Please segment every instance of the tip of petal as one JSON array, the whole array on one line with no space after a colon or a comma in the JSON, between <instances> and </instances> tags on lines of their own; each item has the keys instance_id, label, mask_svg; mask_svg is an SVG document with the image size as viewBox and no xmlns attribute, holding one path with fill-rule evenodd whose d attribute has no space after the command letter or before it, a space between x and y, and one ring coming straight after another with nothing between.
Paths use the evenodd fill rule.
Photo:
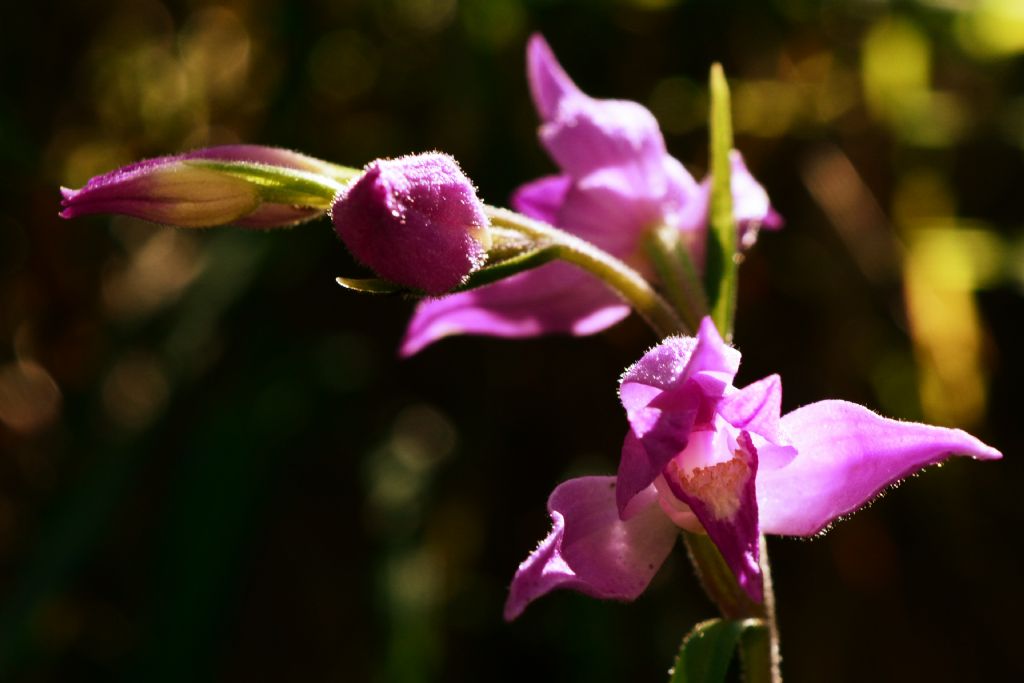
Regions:
<instances>
[{"instance_id":1,"label":"tip of petal","mask_svg":"<svg viewBox=\"0 0 1024 683\"><path fill-rule=\"evenodd\" d=\"M712 341L720 345L724 343L711 317L706 315L701 321L698 332L698 339L704 339L708 341Z\"/></svg>"},{"instance_id":2,"label":"tip of petal","mask_svg":"<svg viewBox=\"0 0 1024 683\"><path fill-rule=\"evenodd\" d=\"M1003 455L999 450L989 446L986 444L979 442L977 449L970 454L970 457L979 460L995 460L1002 459Z\"/></svg>"},{"instance_id":3,"label":"tip of petal","mask_svg":"<svg viewBox=\"0 0 1024 683\"><path fill-rule=\"evenodd\" d=\"M566 95L583 95L561 66L547 42L538 32L530 37L527 47L527 75L532 96L536 107L542 119L549 120L555 116L560 102Z\"/></svg>"},{"instance_id":4,"label":"tip of petal","mask_svg":"<svg viewBox=\"0 0 1024 683\"><path fill-rule=\"evenodd\" d=\"M83 193L84 189L76 190L61 186L60 191L62 196L61 201L61 211L57 214L64 219L70 219L90 213L88 209L88 205L76 200Z\"/></svg>"},{"instance_id":5,"label":"tip of petal","mask_svg":"<svg viewBox=\"0 0 1024 683\"><path fill-rule=\"evenodd\" d=\"M769 207L768 213L764 219L761 226L762 229L773 230L781 229L785 224L785 220L773 207Z\"/></svg>"}]
</instances>

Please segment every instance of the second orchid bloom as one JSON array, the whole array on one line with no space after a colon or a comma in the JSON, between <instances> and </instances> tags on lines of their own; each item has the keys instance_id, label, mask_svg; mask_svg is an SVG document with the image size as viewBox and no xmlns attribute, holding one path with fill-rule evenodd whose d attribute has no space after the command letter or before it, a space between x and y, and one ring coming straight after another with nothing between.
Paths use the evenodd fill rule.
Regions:
<instances>
[{"instance_id":1,"label":"second orchid bloom","mask_svg":"<svg viewBox=\"0 0 1024 683\"><path fill-rule=\"evenodd\" d=\"M582 92L567 75L542 37L533 35L527 49L527 73L533 101L541 119L539 138L561 172L523 185L512 198L513 207L521 213L572 233L649 275L640 247L646 232L665 224L678 232L698 264L702 261L708 220L709 181L698 184L680 162L669 154L653 114L636 102L594 99ZM479 289L421 302L409 324L402 346L402 355L411 355L443 337L456 334L474 334L516 338L552 333L584 335L602 331L626 317L631 309L599 280L564 263L553 263ZM771 207L766 192L749 173L738 152L733 152L731 168L736 218L742 245L751 246L759 228L777 229L783 221Z\"/></svg>"},{"instance_id":2,"label":"second orchid bloom","mask_svg":"<svg viewBox=\"0 0 1024 683\"><path fill-rule=\"evenodd\" d=\"M739 389L732 384L740 362L740 352L724 343L710 320L705 318L696 337L667 338L624 372L620 384L620 398L629 423L617 477L585 477L566 481L552 492L548 505L554 528L515 574L506 605L506 618L516 618L532 600L562 586L601 598L632 600L643 592L672 549L681 530L709 535L749 598L759 603L763 596L759 551L759 535L814 536L838 519L863 507L893 483L953 455L997 460L1002 454L963 431L886 419L857 404L834 400L817 402L780 416L781 382L776 374Z\"/></svg>"}]
</instances>

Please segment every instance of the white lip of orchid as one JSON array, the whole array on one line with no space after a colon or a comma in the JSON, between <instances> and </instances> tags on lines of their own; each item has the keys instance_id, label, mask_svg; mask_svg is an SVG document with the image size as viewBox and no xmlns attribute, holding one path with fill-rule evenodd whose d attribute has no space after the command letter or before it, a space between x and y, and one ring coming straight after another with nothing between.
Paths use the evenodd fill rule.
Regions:
<instances>
[{"instance_id":1,"label":"white lip of orchid","mask_svg":"<svg viewBox=\"0 0 1024 683\"><path fill-rule=\"evenodd\" d=\"M750 474L749 456L739 445L733 433L734 429L716 417L716 428L691 432L687 446L667 466L664 474L655 481L659 505L668 517L678 526L689 531L705 531L689 506L677 497L665 477L673 477L677 485L688 494L702 501L717 520L730 519L735 515L741 504L741 492Z\"/></svg>"},{"instance_id":2,"label":"white lip of orchid","mask_svg":"<svg viewBox=\"0 0 1024 683\"><path fill-rule=\"evenodd\" d=\"M738 431L716 415L711 425L706 428L691 431L686 448L679 452L672 461L681 472L690 477L699 469L706 469L722 463L726 463L733 459L733 455L739 446L736 438ZM708 373L710 375L714 374L718 380L717 373Z\"/></svg>"}]
</instances>

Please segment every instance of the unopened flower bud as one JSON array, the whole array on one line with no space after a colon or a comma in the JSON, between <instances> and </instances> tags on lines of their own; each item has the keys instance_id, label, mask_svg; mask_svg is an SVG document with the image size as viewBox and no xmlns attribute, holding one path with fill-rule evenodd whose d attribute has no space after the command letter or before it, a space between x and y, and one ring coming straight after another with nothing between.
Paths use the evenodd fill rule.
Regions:
<instances>
[{"instance_id":1,"label":"unopened flower bud","mask_svg":"<svg viewBox=\"0 0 1024 683\"><path fill-rule=\"evenodd\" d=\"M97 213L123 214L159 223L187 227L207 227L228 224L257 228L265 228L290 225L313 218L325 212L327 203L289 185L294 180L288 175L298 171L300 187L304 177L324 179L325 184L332 183L330 166L316 159L288 150L251 145L229 145L202 149L184 154L141 161L93 178L83 187L77 190L62 188L62 217L68 218ZM255 177L247 177L246 169L259 172ZM273 178L275 170L283 177Z\"/></svg>"},{"instance_id":2,"label":"unopened flower bud","mask_svg":"<svg viewBox=\"0 0 1024 683\"><path fill-rule=\"evenodd\" d=\"M363 175L339 194L332 208L332 218L337 232L355 258L388 280L435 295L450 291L464 281L469 274L484 264L490 244L489 221L472 184L451 156L440 153L428 153L389 160L377 160L368 165Z\"/></svg>"}]
</instances>

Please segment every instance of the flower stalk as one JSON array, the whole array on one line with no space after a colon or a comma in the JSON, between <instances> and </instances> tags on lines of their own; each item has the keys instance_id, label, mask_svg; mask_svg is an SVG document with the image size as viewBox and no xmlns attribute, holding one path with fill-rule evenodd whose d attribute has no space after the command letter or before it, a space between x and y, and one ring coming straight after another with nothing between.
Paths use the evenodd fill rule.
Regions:
<instances>
[{"instance_id":1,"label":"flower stalk","mask_svg":"<svg viewBox=\"0 0 1024 683\"><path fill-rule=\"evenodd\" d=\"M557 228L506 209L488 206L485 211L494 226L515 231L528 237L539 247L550 247L555 250L557 258L577 266L599 278L628 303L648 324L660 339L671 335L689 333L690 329L680 318L670 304L635 270L620 260L589 243Z\"/></svg>"},{"instance_id":2,"label":"flower stalk","mask_svg":"<svg viewBox=\"0 0 1024 683\"><path fill-rule=\"evenodd\" d=\"M643 245L667 298L672 303L688 330L696 330L701 320L707 313L707 300L697 270L679 231L671 226L662 224L651 229L645 237Z\"/></svg>"},{"instance_id":3,"label":"flower stalk","mask_svg":"<svg viewBox=\"0 0 1024 683\"><path fill-rule=\"evenodd\" d=\"M775 609L775 602L765 536L760 536L760 563L763 579L764 602L755 603L739 585L734 574L711 539L705 534L682 532L691 562L700 582L707 594L717 606L723 617L733 620L755 619L761 622L766 628L749 632L738 643L746 683L781 683L780 655Z\"/></svg>"}]
</instances>

